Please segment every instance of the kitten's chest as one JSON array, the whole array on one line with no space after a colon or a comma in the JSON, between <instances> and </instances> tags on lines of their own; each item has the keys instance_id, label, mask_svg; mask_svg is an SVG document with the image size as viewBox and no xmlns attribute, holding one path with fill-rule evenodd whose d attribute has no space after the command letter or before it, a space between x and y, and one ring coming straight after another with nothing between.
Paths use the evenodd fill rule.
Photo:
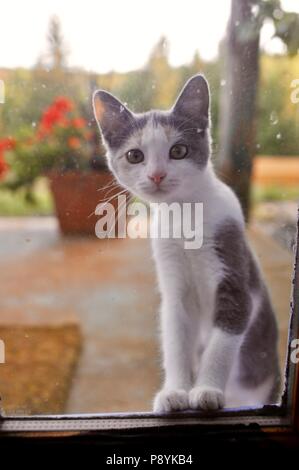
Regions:
<instances>
[{"instance_id":1,"label":"kitten's chest","mask_svg":"<svg viewBox=\"0 0 299 470\"><path fill-rule=\"evenodd\" d=\"M215 310L215 302L217 289L219 281L219 272L221 272L221 267L213 248L207 241L197 253L188 252L185 254L186 262L186 268L189 272L190 294L187 300L186 310L191 313L195 322L198 326L198 345L200 350L205 347L207 339L210 335L213 325Z\"/></svg>"},{"instance_id":2,"label":"kitten's chest","mask_svg":"<svg viewBox=\"0 0 299 470\"><path fill-rule=\"evenodd\" d=\"M210 240L204 240L202 247L198 250L185 250L186 265L185 269L188 270L193 292L196 296L201 305L206 305L213 302L220 276L222 271L222 267Z\"/></svg>"}]
</instances>

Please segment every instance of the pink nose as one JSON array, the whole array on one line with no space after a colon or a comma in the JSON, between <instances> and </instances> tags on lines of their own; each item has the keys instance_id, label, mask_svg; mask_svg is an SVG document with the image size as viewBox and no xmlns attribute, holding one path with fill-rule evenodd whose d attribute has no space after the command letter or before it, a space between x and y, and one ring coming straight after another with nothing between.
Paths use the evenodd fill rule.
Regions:
<instances>
[{"instance_id":1,"label":"pink nose","mask_svg":"<svg viewBox=\"0 0 299 470\"><path fill-rule=\"evenodd\" d=\"M165 178L166 174L167 173L155 173L151 175L148 175L148 178L152 180L152 181L158 185L159 185L164 178Z\"/></svg>"}]
</instances>

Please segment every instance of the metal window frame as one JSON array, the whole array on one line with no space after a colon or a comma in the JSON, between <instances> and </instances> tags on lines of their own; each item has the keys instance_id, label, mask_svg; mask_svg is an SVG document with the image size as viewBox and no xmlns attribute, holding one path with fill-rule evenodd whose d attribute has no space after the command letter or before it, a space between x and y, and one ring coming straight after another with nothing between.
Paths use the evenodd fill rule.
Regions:
<instances>
[{"instance_id":1,"label":"metal window frame","mask_svg":"<svg viewBox=\"0 0 299 470\"><path fill-rule=\"evenodd\" d=\"M269 405L257 408L249 408L227 409L212 413L192 411L158 414L148 412L134 413L112 413L65 415L4 416L0 416L0 439L27 437L34 440L41 438L53 439L74 442L101 437L107 443L117 442L126 445L134 438L135 440L148 438L153 439L167 437L184 439L188 436L209 436L213 435L234 436L236 440L253 437L262 440L267 436L268 441L282 442L286 441L299 443L299 364L292 363L290 359L292 350L291 345L292 340L299 338L299 211L298 214L297 237L294 265L294 273L292 283L292 294L288 342L287 361L285 373L285 387L282 400L280 405Z\"/></svg>"}]
</instances>

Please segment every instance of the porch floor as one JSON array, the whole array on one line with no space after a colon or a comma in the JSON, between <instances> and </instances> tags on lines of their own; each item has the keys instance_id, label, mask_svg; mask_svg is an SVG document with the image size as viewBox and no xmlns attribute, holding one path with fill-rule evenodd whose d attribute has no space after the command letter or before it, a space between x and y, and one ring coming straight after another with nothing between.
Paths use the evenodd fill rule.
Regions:
<instances>
[{"instance_id":1,"label":"porch floor","mask_svg":"<svg viewBox=\"0 0 299 470\"><path fill-rule=\"evenodd\" d=\"M59 235L55 217L41 218L0 218L0 253L2 277L0 287L0 325L55 325L75 322L80 326L83 337L83 346L77 369L73 377L65 413L79 413L150 410L153 396L159 385L161 379L158 337L158 296L153 263L148 240L99 240L95 238L64 238ZM249 230L249 237L260 259L271 293L279 324L280 334L280 355L282 367L284 363L288 328L291 281L293 265L292 255L263 233L253 224Z\"/></svg>"}]
</instances>

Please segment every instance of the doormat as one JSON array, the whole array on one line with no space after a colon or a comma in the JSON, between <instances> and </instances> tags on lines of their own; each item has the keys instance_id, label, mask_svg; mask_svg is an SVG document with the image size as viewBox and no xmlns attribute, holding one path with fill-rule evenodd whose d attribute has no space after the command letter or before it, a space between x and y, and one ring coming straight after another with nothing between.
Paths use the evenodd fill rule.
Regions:
<instances>
[{"instance_id":1,"label":"doormat","mask_svg":"<svg viewBox=\"0 0 299 470\"><path fill-rule=\"evenodd\" d=\"M0 409L4 415L58 414L63 413L72 384L74 374L80 353L82 341L79 325L69 323L65 325L53 326L14 326L0 326L0 339L4 342L5 350L5 363L0 363Z\"/></svg>"}]
</instances>

